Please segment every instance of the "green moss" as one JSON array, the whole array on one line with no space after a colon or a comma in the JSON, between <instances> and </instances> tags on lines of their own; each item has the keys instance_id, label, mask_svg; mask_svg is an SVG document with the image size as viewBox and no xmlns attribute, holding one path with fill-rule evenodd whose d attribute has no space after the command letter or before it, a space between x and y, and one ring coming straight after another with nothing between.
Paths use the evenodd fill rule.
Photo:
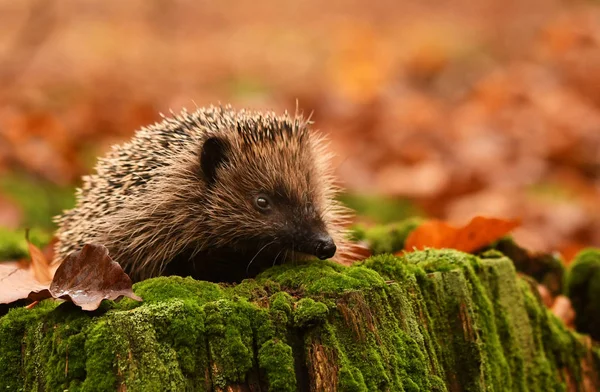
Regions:
<instances>
[{"instance_id":1,"label":"green moss","mask_svg":"<svg viewBox=\"0 0 600 392\"><path fill-rule=\"evenodd\" d=\"M373 254L394 253L403 250L405 241L409 234L421 224L423 220L419 218L413 218L396 223L389 224L384 226L376 226L367 228L360 226L355 226L352 231L352 237L356 240L366 241Z\"/></svg>"},{"instance_id":2,"label":"green moss","mask_svg":"<svg viewBox=\"0 0 600 392\"><path fill-rule=\"evenodd\" d=\"M200 385L206 381L202 372L198 372L199 369L205 369L208 365L208 358L206 350L206 343L204 338L205 326L204 324L205 316L204 310L196 303L183 303L176 317L165 320L164 327L159 330L161 340L168 343L175 351L177 355L177 360L184 376L192 380L191 385Z\"/></svg>"},{"instance_id":3,"label":"green moss","mask_svg":"<svg viewBox=\"0 0 600 392\"><path fill-rule=\"evenodd\" d=\"M279 266L237 286L225 286L178 277L155 278L136 284L133 289L145 299L140 303L128 300L107 303L98 311L87 313L67 303L59 306L47 300L32 310L14 309L0 319L0 362L11 366L0 366L0 390L112 390L145 391L225 389L239 384L268 385L269 390L292 390L310 388L317 378L324 389L363 391L379 390L400 391L496 390L535 391L578 389L583 385L583 360L600 373L600 354L589 349L546 309L527 283L517 278L511 261L494 251L479 257L451 250L424 250L397 257L387 254L374 256L349 268L325 261L312 261L296 266Z\"/></svg>"},{"instance_id":4,"label":"green moss","mask_svg":"<svg viewBox=\"0 0 600 392\"><path fill-rule=\"evenodd\" d=\"M217 301L209 303L205 306L206 318L206 335L209 342L210 357L217 365L217 371L213 373L213 382L220 387L225 387L228 381L240 382L244 380L246 373L251 369L253 360L252 343L252 330L250 321L242 316L242 309L245 303L222 299Z\"/></svg>"},{"instance_id":5,"label":"green moss","mask_svg":"<svg viewBox=\"0 0 600 392\"><path fill-rule=\"evenodd\" d=\"M324 277L331 276L335 276L346 268L329 260L312 260L298 265L285 265L272 267L257 276L256 280L262 284L268 282L275 282L283 289L289 291L300 290L304 290L307 284Z\"/></svg>"},{"instance_id":6,"label":"green moss","mask_svg":"<svg viewBox=\"0 0 600 392\"><path fill-rule=\"evenodd\" d=\"M573 374L582 374L577 365L581 359L575 348L583 349L583 345L566 330L555 330L560 324L550 319L541 302L526 308L520 285L515 285L515 272L510 261L493 253L491 259L480 259L474 256L451 250L427 250L407 254L403 257L380 256L369 259L365 263L386 278L398 280L399 285L405 285L411 274L416 277L420 287L412 297L412 304L421 307L417 294L423 294L428 315L424 319L434 327L428 333L443 344L425 351L425 355L430 356L433 351L445 369L452 369L446 376L446 384L467 386L472 390L483 390L485 385L497 385L503 390L527 390L534 380L547 390L563 385L555 380L555 375L566 363ZM525 309L534 310L539 313L528 314ZM532 330L531 325L547 327ZM466 328L470 335L464 336L461 332ZM536 332L545 337L541 340L535 336ZM456 315L455 322L446 315ZM536 366L526 366L536 360ZM422 274L414 268L424 269ZM557 336L566 340L557 340ZM551 362L546 358L554 358Z\"/></svg>"},{"instance_id":7,"label":"green moss","mask_svg":"<svg viewBox=\"0 0 600 392\"><path fill-rule=\"evenodd\" d=\"M118 377L119 371L117 358L121 357L126 358L128 352L119 350L126 344L121 337L117 335L105 319L96 323L88 332L88 336L86 340L84 348L87 355L91 358L86 364L86 376L81 388L82 391L101 391L118 390L123 381L121 377Z\"/></svg>"},{"instance_id":8,"label":"green moss","mask_svg":"<svg viewBox=\"0 0 600 392\"><path fill-rule=\"evenodd\" d=\"M275 337L280 337L284 332L285 325L283 326L277 325L276 321L272 318L273 314L267 309L260 307L249 307L246 309L247 315L251 320L253 330L254 342L255 347L259 347L267 341Z\"/></svg>"},{"instance_id":9,"label":"green moss","mask_svg":"<svg viewBox=\"0 0 600 392\"><path fill-rule=\"evenodd\" d=\"M493 245L493 249L501 252L512 260L517 270L522 273L532 277L538 282L548 288L553 295L558 295L563 294L564 289L565 269L564 264L560 258L553 254L536 253L532 254L517 244L509 237L505 237Z\"/></svg>"},{"instance_id":10,"label":"green moss","mask_svg":"<svg viewBox=\"0 0 600 392\"><path fill-rule=\"evenodd\" d=\"M296 308L293 313L294 325L297 327L305 327L325 321L328 313L328 306L321 302L315 301L311 298L301 298L296 304Z\"/></svg>"},{"instance_id":11,"label":"green moss","mask_svg":"<svg viewBox=\"0 0 600 392\"><path fill-rule=\"evenodd\" d=\"M26 238L26 230L13 230L1 227L0 228L0 260L16 260L29 257L29 253ZM35 229L30 231L29 236L31 242L38 247L42 247L49 243L52 236L49 232Z\"/></svg>"},{"instance_id":12,"label":"green moss","mask_svg":"<svg viewBox=\"0 0 600 392\"><path fill-rule=\"evenodd\" d=\"M176 276L170 277L160 277L140 282L134 285L134 291L148 303L167 301L178 298L184 300L192 300L201 304L217 300L225 296L223 289L218 285L210 282L198 281L188 277L184 278ZM141 305L136 300L135 305ZM123 304L130 304L128 301Z\"/></svg>"},{"instance_id":13,"label":"green moss","mask_svg":"<svg viewBox=\"0 0 600 392\"><path fill-rule=\"evenodd\" d=\"M339 390L343 391L354 392L368 392L369 390L365 384L364 379L361 373L356 369L351 367L345 366L340 369L339 374Z\"/></svg>"},{"instance_id":14,"label":"green moss","mask_svg":"<svg viewBox=\"0 0 600 392\"><path fill-rule=\"evenodd\" d=\"M527 383L525 366L530 362L534 351L532 345L532 332L520 294L520 289L514 277L515 272L513 264L500 257L495 253L485 252L492 258L482 265L480 276L487 295L492 302L492 309L497 332L506 362L510 369L510 380L506 380L510 389L516 391L527 391L529 387Z\"/></svg>"},{"instance_id":15,"label":"green moss","mask_svg":"<svg viewBox=\"0 0 600 392\"><path fill-rule=\"evenodd\" d=\"M570 267L567 279L567 294L570 299L576 314L575 323L578 331L588 333L596 340L600 340L600 249L590 248L580 252L575 258Z\"/></svg>"},{"instance_id":16,"label":"green moss","mask_svg":"<svg viewBox=\"0 0 600 392\"><path fill-rule=\"evenodd\" d=\"M269 390L276 391L296 391L296 382L293 355L292 354L292 348L288 345L276 339L272 339L263 344L258 353L258 359L260 367L264 369L269 386Z\"/></svg>"},{"instance_id":17,"label":"green moss","mask_svg":"<svg viewBox=\"0 0 600 392\"><path fill-rule=\"evenodd\" d=\"M402 281L408 278L412 277L416 274L424 274L423 269L414 264L410 264L405 261L406 260L390 254L382 254L367 259L363 262L359 264L378 273L384 280L391 280Z\"/></svg>"},{"instance_id":18,"label":"green moss","mask_svg":"<svg viewBox=\"0 0 600 392\"><path fill-rule=\"evenodd\" d=\"M269 295L269 293L265 286L267 285L258 284L254 279L247 279L238 284L233 287L233 291L236 295L247 299L253 301L259 301L262 299L266 299Z\"/></svg>"},{"instance_id":19,"label":"green moss","mask_svg":"<svg viewBox=\"0 0 600 392\"><path fill-rule=\"evenodd\" d=\"M281 312L282 316L279 318L283 323L287 323L291 315L294 301L290 294L284 291L273 294L270 298L270 307L273 312Z\"/></svg>"},{"instance_id":20,"label":"green moss","mask_svg":"<svg viewBox=\"0 0 600 392\"><path fill-rule=\"evenodd\" d=\"M269 313L273 324L274 330L273 335L282 338L287 334L288 326L293 321L292 314L294 303L293 299L290 294L283 292L279 292L272 295L269 300L270 304Z\"/></svg>"},{"instance_id":21,"label":"green moss","mask_svg":"<svg viewBox=\"0 0 600 392\"><path fill-rule=\"evenodd\" d=\"M382 278L374 271L357 265L355 268L347 269L339 273L326 276L316 279L311 283L306 285L306 293L314 295L337 295L344 292L365 289L374 286L382 286L385 284Z\"/></svg>"},{"instance_id":22,"label":"green moss","mask_svg":"<svg viewBox=\"0 0 600 392\"><path fill-rule=\"evenodd\" d=\"M408 263L416 265L424 270L426 273L451 271L457 269L466 269L476 264L478 259L475 256L458 251L449 249L443 249L439 250L431 249L427 249L422 251L408 253L403 256L403 260Z\"/></svg>"},{"instance_id":23,"label":"green moss","mask_svg":"<svg viewBox=\"0 0 600 392\"><path fill-rule=\"evenodd\" d=\"M34 340L26 346L35 347L37 342L44 342L39 353L43 353L43 361L47 364L44 370L45 376L45 387L49 390L62 390L68 387L73 388L79 387L86 376L86 357L84 347L87 337L86 331L92 319L91 314L75 311L76 307L69 303L63 303L44 317L44 323L39 325L39 329L26 335ZM34 386L34 379L30 383Z\"/></svg>"},{"instance_id":24,"label":"green moss","mask_svg":"<svg viewBox=\"0 0 600 392\"><path fill-rule=\"evenodd\" d=\"M40 305L31 310L23 308L15 308L10 310L6 316L0 317L0 390L13 391L18 391L23 390L26 383L26 379L30 376L27 371L31 369L32 363L25 363L19 369L9 365L22 364L23 349L33 352L36 341L32 341L32 345L27 345L27 341L32 332L31 331L38 326L37 321L41 319L56 307L56 303L49 301L43 301Z\"/></svg>"},{"instance_id":25,"label":"green moss","mask_svg":"<svg viewBox=\"0 0 600 392\"><path fill-rule=\"evenodd\" d=\"M520 281L519 283L524 300L525 307L527 311L529 320L532 330L532 335L534 347L533 354L530 362L527 363L527 381L529 385L536 385L540 391L562 391L566 390L566 385L560 381L557 375L556 363L553 358L547 356L547 344L544 340L544 325L547 321L548 316L540 300L531 289L530 285L524 281Z\"/></svg>"}]
</instances>

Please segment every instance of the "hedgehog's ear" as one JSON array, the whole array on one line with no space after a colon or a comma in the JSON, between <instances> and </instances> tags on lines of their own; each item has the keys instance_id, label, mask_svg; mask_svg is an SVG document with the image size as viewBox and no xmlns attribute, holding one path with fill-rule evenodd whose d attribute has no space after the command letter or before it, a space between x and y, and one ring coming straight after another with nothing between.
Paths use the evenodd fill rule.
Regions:
<instances>
[{"instance_id":1,"label":"hedgehog's ear","mask_svg":"<svg viewBox=\"0 0 600 392\"><path fill-rule=\"evenodd\" d=\"M223 165L228 159L227 157L228 143L220 137L210 137L202 145L200 153L200 160L202 172L209 184L216 182L216 174L217 168Z\"/></svg>"}]
</instances>

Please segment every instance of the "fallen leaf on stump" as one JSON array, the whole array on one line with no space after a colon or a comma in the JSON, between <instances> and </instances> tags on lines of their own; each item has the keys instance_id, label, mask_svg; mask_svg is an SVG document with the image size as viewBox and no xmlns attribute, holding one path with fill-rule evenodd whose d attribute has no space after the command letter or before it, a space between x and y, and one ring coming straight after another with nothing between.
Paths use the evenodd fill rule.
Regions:
<instances>
[{"instance_id":1,"label":"fallen leaf on stump","mask_svg":"<svg viewBox=\"0 0 600 392\"><path fill-rule=\"evenodd\" d=\"M451 225L445 222L434 220L425 222L411 232L405 242L404 250L411 251L415 249L434 248L440 249L445 248L454 249L465 252L472 252L484 247L506 235L520 224L520 220L509 220L494 218L488 218L479 216L472 219L466 226L458 228Z\"/></svg>"},{"instance_id":2,"label":"fallen leaf on stump","mask_svg":"<svg viewBox=\"0 0 600 392\"><path fill-rule=\"evenodd\" d=\"M30 244L30 249L32 261L28 267L24 268L18 263L0 263L0 303L9 303L26 298L36 301L51 297L69 300L84 310L96 310L103 299L115 300L121 297L126 296L138 301L143 300L133 293L131 280L118 263L112 260L109 256L107 248L102 245L92 244L86 244L81 250L70 254L57 269L51 281L40 281L45 275L36 270L43 270L44 263L49 266L41 251L34 246Z\"/></svg>"},{"instance_id":3,"label":"fallen leaf on stump","mask_svg":"<svg viewBox=\"0 0 600 392\"><path fill-rule=\"evenodd\" d=\"M132 292L132 282L128 275L124 272L119 264L110 258L107 248L101 245L86 244L81 251L71 253L62 263L57 270L50 286L50 292L54 298L69 299L84 310L96 310L103 299L114 300L124 295L138 301L143 300Z\"/></svg>"}]
</instances>

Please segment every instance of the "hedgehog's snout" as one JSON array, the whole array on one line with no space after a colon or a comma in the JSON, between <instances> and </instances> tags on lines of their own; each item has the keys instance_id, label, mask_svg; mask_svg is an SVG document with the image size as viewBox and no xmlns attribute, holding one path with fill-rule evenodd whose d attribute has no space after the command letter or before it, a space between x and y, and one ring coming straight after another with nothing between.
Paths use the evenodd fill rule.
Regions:
<instances>
[{"instance_id":1,"label":"hedgehog's snout","mask_svg":"<svg viewBox=\"0 0 600 392\"><path fill-rule=\"evenodd\" d=\"M314 255L322 260L330 258L334 256L337 248L334 242L330 236L326 234L318 236L315 242L316 244Z\"/></svg>"},{"instance_id":2,"label":"hedgehog's snout","mask_svg":"<svg viewBox=\"0 0 600 392\"><path fill-rule=\"evenodd\" d=\"M337 248L335 243L327 232L320 232L314 233L311 234L297 235L296 238L303 238L305 240L295 241L293 249L294 249L305 254L312 255L322 260L330 258L335 255Z\"/></svg>"}]
</instances>

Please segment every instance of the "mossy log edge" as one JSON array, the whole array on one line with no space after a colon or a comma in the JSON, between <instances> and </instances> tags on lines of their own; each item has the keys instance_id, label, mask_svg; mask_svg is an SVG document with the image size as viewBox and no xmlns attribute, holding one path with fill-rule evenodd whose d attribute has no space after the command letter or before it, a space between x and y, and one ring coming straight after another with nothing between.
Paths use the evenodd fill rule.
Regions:
<instances>
[{"instance_id":1,"label":"mossy log edge","mask_svg":"<svg viewBox=\"0 0 600 392\"><path fill-rule=\"evenodd\" d=\"M97 312L84 312L70 304L44 301L32 310L16 308L0 319L0 390L13 391L183 391L187 390L290 391L300 390L329 391L593 391L600 388L600 349L592 347L588 338L570 331L545 308L529 282L517 276L512 261L494 250L478 257L450 250L425 250L398 257L380 254L350 268L326 262L272 268L258 277L235 286L224 286L180 277L162 277L135 284L135 292L144 298L143 304L130 300L104 303Z\"/></svg>"}]
</instances>

